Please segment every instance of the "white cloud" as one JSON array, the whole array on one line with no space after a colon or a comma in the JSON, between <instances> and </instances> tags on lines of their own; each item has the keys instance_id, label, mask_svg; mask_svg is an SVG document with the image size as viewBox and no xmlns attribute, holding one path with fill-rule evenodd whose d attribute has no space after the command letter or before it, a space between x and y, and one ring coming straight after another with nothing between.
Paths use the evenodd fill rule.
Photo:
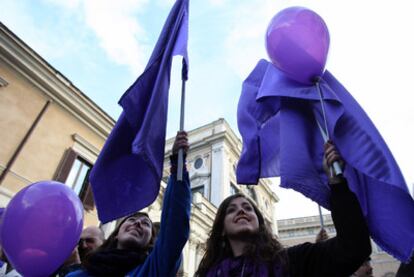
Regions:
<instances>
[{"instance_id":1,"label":"white cloud","mask_svg":"<svg viewBox=\"0 0 414 277\"><path fill-rule=\"evenodd\" d=\"M139 22L139 15L146 11L145 10L148 0L125 0L121 1L103 0L44 0L47 2L58 6L64 9L66 13L70 13L79 17L94 33L98 39L101 47L112 61L120 65L128 66L132 75L136 76L138 73L142 72L146 64L150 49L148 45L148 36L146 32Z\"/></svg>"},{"instance_id":2,"label":"white cloud","mask_svg":"<svg viewBox=\"0 0 414 277\"><path fill-rule=\"evenodd\" d=\"M101 0L85 0L85 20L87 24L96 34L100 41L101 46L112 60L119 64L128 66L134 75L142 71L146 64L147 53L148 51L145 41L147 40L146 33L138 22L137 14L146 4L147 0L123 1Z\"/></svg>"}]
</instances>

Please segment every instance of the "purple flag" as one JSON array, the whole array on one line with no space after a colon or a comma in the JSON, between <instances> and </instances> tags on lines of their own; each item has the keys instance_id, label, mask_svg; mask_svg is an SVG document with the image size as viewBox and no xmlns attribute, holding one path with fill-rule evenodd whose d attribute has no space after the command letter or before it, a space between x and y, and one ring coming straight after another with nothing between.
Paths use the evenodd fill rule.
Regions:
<instances>
[{"instance_id":1,"label":"purple flag","mask_svg":"<svg viewBox=\"0 0 414 277\"><path fill-rule=\"evenodd\" d=\"M323 125L319 95L315 86L307 86L289 80L269 62L262 59L244 82L238 108L238 126L243 139L243 148L237 169L237 182L244 184L256 184L259 178L266 177L281 176L281 187L295 189L328 209L330 190L322 166L324 142L316 121ZM408 261L414 249L414 202L408 191L406 184L398 166L385 142L367 115L346 89L327 71L320 82L324 100L329 134L346 162L345 176L348 180L350 188L356 195L359 201L372 237L380 247L402 261Z\"/></svg>"},{"instance_id":2,"label":"purple flag","mask_svg":"<svg viewBox=\"0 0 414 277\"><path fill-rule=\"evenodd\" d=\"M132 213L149 205L155 200L158 194L163 168L169 86L173 55L183 55L186 65L188 61L187 52L188 28L188 0L177 0L170 13L144 72L124 94L118 103L123 107L123 111L105 144L91 172L90 179L100 221L104 223Z\"/></svg>"}]
</instances>

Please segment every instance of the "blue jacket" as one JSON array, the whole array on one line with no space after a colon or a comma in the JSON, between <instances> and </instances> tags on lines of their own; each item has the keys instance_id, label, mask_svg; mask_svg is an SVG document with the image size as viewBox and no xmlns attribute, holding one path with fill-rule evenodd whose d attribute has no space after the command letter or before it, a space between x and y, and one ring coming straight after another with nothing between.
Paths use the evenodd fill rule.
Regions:
<instances>
[{"instance_id":1,"label":"blue jacket","mask_svg":"<svg viewBox=\"0 0 414 277\"><path fill-rule=\"evenodd\" d=\"M181 261L181 253L189 236L189 224L191 204L191 192L188 172L184 172L184 179L181 183L176 180L176 174L174 173L170 176L165 193L163 202L160 229L155 245L152 251L146 259L144 263L138 266L127 275L131 277L143 276L147 277L152 276L175 276L178 271ZM90 275L83 270L78 270L67 275L67 277L87 277Z\"/></svg>"}]
</instances>

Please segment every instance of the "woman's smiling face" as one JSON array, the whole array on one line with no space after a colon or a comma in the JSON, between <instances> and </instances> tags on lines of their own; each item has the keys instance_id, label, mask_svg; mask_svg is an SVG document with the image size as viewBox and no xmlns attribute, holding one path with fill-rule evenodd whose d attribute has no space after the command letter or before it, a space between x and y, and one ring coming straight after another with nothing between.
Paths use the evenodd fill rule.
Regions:
<instances>
[{"instance_id":1,"label":"woman's smiling face","mask_svg":"<svg viewBox=\"0 0 414 277\"><path fill-rule=\"evenodd\" d=\"M253 207L247 199L243 197L239 197L232 200L228 206L225 212L224 225L224 234L230 238L235 237L246 234L254 234L258 232L259 228L259 223L258 218L255 212Z\"/></svg>"},{"instance_id":2,"label":"woman's smiling face","mask_svg":"<svg viewBox=\"0 0 414 277\"><path fill-rule=\"evenodd\" d=\"M145 215L139 214L130 217L126 219L124 223L120 226L117 237L117 249L129 249L146 248L151 240L152 232L152 223L150 219Z\"/></svg>"}]
</instances>

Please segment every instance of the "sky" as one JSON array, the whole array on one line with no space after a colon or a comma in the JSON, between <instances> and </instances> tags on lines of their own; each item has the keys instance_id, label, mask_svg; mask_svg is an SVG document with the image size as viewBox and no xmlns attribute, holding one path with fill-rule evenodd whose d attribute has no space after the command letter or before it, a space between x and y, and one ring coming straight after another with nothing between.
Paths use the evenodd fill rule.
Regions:
<instances>
[{"instance_id":1,"label":"sky","mask_svg":"<svg viewBox=\"0 0 414 277\"><path fill-rule=\"evenodd\" d=\"M326 67L349 91L365 110L377 127L393 153L411 190L414 183L414 95L414 89L412 84L414 59L414 18L411 14L414 6L411 0L386 1L382 0L347 0L190 0L189 39L189 50L190 68L187 86L185 128L190 130L224 117L238 135L236 113L242 83L259 59L267 58L264 35L269 21L278 11L291 6L302 6L312 9L324 19L330 31L331 43ZM116 104L123 93L143 71L174 0L0 0L0 21L4 24L116 120L122 109ZM280 199L276 209L279 219L313 215L318 213L317 205L294 191L277 188L275 190ZM179 126L180 81L181 59L175 58L172 71L167 136L173 136Z\"/></svg>"}]
</instances>

